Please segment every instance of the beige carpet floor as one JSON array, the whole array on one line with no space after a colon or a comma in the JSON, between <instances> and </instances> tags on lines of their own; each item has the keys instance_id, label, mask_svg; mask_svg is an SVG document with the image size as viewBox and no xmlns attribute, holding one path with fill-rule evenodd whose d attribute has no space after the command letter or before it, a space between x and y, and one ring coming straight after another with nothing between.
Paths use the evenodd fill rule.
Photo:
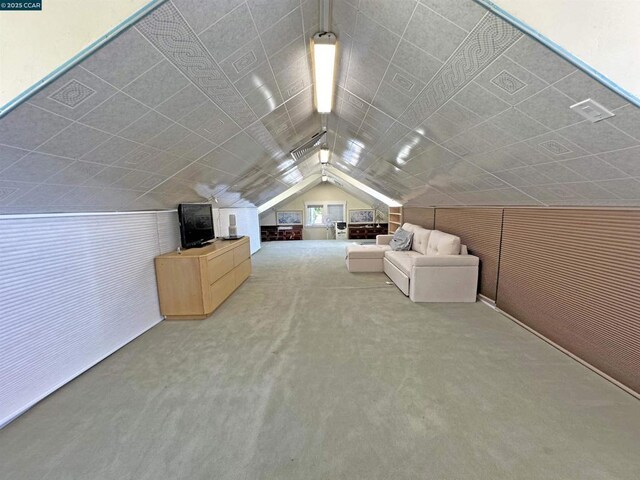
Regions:
<instances>
[{"instance_id":1,"label":"beige carpet floor","mask_svg":"<svg viewBox=\"0 0 640 480\"><path fill-rule=\"evenodd\" d=\"M483 304L414 304L386 282L384 274L349 274L344 267L344 243L334 241L269 242L254 256L254 275L209 319L198 322L163 322L63 388L0 431L0 478L8 480L241 479L426 479L592 480L640 478L640 402Z\"/></svg>"}]
</instances>

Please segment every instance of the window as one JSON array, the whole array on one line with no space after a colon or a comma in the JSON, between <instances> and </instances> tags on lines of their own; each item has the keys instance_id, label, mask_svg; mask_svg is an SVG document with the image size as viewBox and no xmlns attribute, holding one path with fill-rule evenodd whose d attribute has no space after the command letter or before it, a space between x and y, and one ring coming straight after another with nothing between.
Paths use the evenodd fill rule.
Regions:
<instances>
[{"instance_id":1,"label":"window","mask_svg":"<svg viewBox=\"0 0 640 480\"><path fill-rule=\"evenodd\" d=\"M315 226L324 227L329 222L333 223L339 221L345 221L345 202L333 201L329 201L325 202L305 202L305 209L306 214L305 225L308 226Z\"/></svg>"},{"instance_id":2,"label":"window","mask_svg":"<svg viewBox=\"0 0 640 480\"><path fill-rule=\"evenodd\" d=\"M323 226L323 215L324 209L323 205L307 205L307 225L315 226Z\"/></svg>"},{"instance_id":3,"label":"window","mask_svg":"<svg viewBox=\"0 0 640 480\"><path fill-rule=\"evenodd\" d=\"M329 218L332 222L340 222L345 221L345 206L342 202L341 204L327 204L326 211L327 209L327 214Z\"/></svg>"}]
</instances>

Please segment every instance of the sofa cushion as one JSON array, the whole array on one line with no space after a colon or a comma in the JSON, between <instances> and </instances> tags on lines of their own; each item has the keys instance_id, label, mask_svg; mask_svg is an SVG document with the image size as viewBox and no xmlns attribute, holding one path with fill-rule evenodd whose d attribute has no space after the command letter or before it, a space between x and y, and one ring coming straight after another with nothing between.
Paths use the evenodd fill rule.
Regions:
<instances>
[{"instance_id":1,"label":"sofa cushion","mask_svg":"<svg viewBox=\"0 0 640 480\"><path fill-rule=\"evenodd\" d=\"M346 248L346 254L347 258L356 259L382 259L386 251L390 250L390 247L387 245L348 245Z\"/></svg>"},{"instance_id":2,"label":"sofa cushion","mask_svg":"<svg viewBox=\"0 0 640 480\"><path fill-rule=\"evenodd\" d=\"M418 267L458 267L479 266L479 258L472 255L444 255L428 256L424 255L422 256L412 258L412 265Z\"/></svg>"},{"instance_id":3,"label":"sofa cushion","mask_svg":"<svg viewBox=\"0 0 640 480\"><path fill-rule=\"evenodd\" d=\"M392 238L393 238L393 234L385 234L383 235L376 235L376 245L388 245Z\"/></svg>"},{"instance_id":4,"label":"sofa cushion","mask_svg":"<svg viewBox=\"0 0 640 480\"><path fill-rule=\"evenodd\" d=\"M446 255L456 255L460 254L460 238L456 236L442 232L437 230L433 230L429 237L426 253L427 256Z\"/></svg>"},{"instance_id":5,"label":"sofa cushion","mask_svg":"<svg viewBox=\"0 0 640 480\"><path fill-rule=\"evenodd\" d=\"M428 246L428 241L430 237L432 230L430 230L419 227L414 232L413 240L411 249L421 254L426 255L427 250Z\"/></svg>"},{"instance_id":6,"label":"sofa cushion","mask_svg":"<svg viewBox=\"0 0 640 480\"><path fill-rule=\"evenodd\" d=\"M389 261L405 274L405 275L410 276L414 257L422 257L423 255L418 252L412 250L408 251L389 251L385 252L385 258Z\"/></svg>"},{"instance_id":7,"label":"sofa cushion","mask_svg":"<svg viewBox=\"0 0 640 480\"><path fill-rule=\"evenodd\" d=\"M388 243L392 251L406 251L411 249L414 234L401 228L399 228L394 232L392 240Z\"/></svg>"},{"instance_id":8,"label":"sofa cushion","mask_svg":"<svg viewBox=\"0 0 640 480\"><path fill-rule=\"evenodd\" d=\"M400 227L404 230L414 233L415 233L416 229L419 229L423 227L406 222Z\"/></svg>"}]
</instances>

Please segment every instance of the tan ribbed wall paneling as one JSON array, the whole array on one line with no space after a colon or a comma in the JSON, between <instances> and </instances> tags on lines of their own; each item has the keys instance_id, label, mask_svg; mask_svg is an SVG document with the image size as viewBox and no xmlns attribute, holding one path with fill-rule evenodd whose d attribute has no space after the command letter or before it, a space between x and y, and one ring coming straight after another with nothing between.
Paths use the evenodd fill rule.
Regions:
<instances>
[{"instance_id":1,"label":"tan ribbed wall paneling","mask_svg":"<svg viewBox=\"0 0 640 480\"><path fill-rule=\"evenodd\" d=\"M499 308L633 390L640 393L640 211L632 210L523 209L505 209L497 302Z\"/></svg>"},{"instance_id":2,"label":"tan ribbed wall paneling","mask_svg":"<svg viewBox=\"0 0 640 480\"><path fill-rule=\"evenodd\" d=\"M427 207L403 207L402 211L403 215L403 223L407 222L412 224L419 225L430 230L434 228L434 219L435 209Z\"/></svg>"},{"instance_id":3,"label":"tan ribbed wall paneling","mask_svg":"<svg viewBox=\"0 0 640 480\"><path fill-rule=\"evenodd\" d=\"M435 214L435 229L459 236L463 244L467 245L470 253L480 258L479 293L495 301L497 291L501 233L502 225L502 208L437 208Z\"/></svg>"}]
</instances>

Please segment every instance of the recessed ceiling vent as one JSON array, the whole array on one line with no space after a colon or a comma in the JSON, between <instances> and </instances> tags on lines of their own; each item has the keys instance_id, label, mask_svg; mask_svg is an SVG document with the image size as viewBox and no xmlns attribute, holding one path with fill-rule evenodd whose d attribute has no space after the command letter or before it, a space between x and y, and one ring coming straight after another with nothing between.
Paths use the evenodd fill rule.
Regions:
<instances>
[{"instance_id":1,"label":"recessed ceiling vent","mask_svg":"<svg viewBox=\"0 0 640 480\"><path fill-rule=\"evenodd\" d=\"M297 161L306 157L313 153L321 148L325 141L327 131L322 131L315 134L308 140L303 143L291 151L290 153L293 159Z\"/></svg>"},{"instance_id":2,"label":"recessed ceiling vent","mask_svg":"<svg viewBox=\"0 0 640 480\"><path fill-rule=\"evenodd\" d=\"M570 108L593 123L612 117L614 114L592 99L588 99L570 106Z\"/></svg>"}]
</instances>

